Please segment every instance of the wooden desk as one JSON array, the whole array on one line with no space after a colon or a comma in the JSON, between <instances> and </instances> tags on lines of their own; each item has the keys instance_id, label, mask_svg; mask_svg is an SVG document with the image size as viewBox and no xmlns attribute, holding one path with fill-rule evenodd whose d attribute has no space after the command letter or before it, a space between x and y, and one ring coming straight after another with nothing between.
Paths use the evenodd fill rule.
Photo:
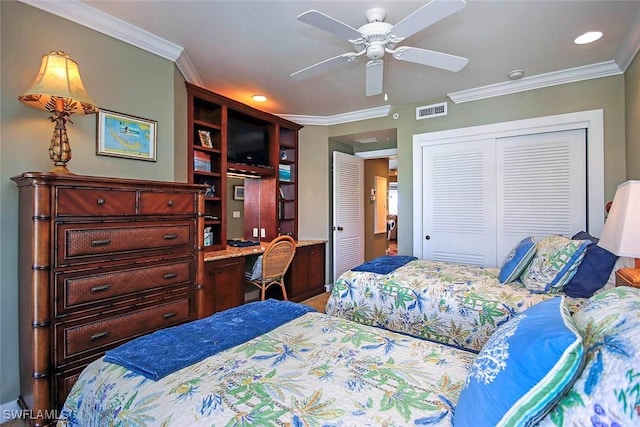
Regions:
<instances>
[{"instance_id":1,"label":"wooden desk","mask_svg":"<svg viewBox=\"0 0 640 427\"><path fill-rule=\"evenodd\" d=\"M247 264L247 257L256 256L264 252L270 242L263 242L260 246L240 247L228 247L223 250L205 252L204 282L198 289L197 303L198 311L198 318L206 317L216 312L244 304L245 279L244 272L252 266ZM299 302L321 293L325 292L325 248L326 240L298 240L296 253L285 278L285 285L290 300Z\"/></svg>"}]
</instances>

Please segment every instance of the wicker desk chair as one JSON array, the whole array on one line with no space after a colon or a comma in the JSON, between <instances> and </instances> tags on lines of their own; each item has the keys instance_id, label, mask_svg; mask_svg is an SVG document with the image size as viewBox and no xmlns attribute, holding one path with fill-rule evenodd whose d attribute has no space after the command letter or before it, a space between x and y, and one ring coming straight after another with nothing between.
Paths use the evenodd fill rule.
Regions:
<instances>
[{"instance_id":1,"label":"wicker desk chair","mask_svg":"<svg viewBox=\"0 0 640 427\"><path fill-rule=\"evenodd\" d=\"M249 280L249 282L261 289L261 300L265 300L265 291L272 285L276 284L280 286L283 294L284 300L288 300L284 282L284 276L294 256L296 249L296 242L292 237L284 235L272 240L262 256L262 277L255 280Z\"/></svg>"}]
</instances>

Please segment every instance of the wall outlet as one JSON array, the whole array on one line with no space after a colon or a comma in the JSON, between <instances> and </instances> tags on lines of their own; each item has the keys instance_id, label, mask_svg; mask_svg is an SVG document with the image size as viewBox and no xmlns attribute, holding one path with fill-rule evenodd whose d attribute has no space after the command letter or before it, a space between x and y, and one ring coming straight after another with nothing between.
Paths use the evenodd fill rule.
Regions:
<instances>
[{"instance_id":1,"label":"wall outlet","mask_svg":"<svg viewBox=\"0 0 640 427\"><path fill-rule=\"evenodd\" d=\"M260 233L261 233L261 237L264 238L266 237L266 232L265 228L261 228Z\"/></svg>"},{"instance_id":2,"label":"wall outlet","mask_svg":"<svg viewBox=\"0 0 640 427\"><path fill-rule=\"evenodd\" d=\"M253 237L256 237L257 239L258 235L258 228L253 228Z\"/></svg>"},{"instance_id":3,"label":"wall outlet","mask_svg":"<svg viewBox=\"0 0 640 427\"><path fill-rule=\"evenodd\" d=\"M235 218L240 218L241 216L241 215L240 211L232 211L232 217Z\"/></svg>"}]
</instances>

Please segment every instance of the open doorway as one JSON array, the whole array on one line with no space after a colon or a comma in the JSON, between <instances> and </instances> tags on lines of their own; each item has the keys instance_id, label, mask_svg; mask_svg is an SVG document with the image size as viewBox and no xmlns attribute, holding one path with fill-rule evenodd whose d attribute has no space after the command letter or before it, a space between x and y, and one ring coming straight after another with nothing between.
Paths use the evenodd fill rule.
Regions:
<instances>
[{"instance_id":1,"label":"open doorway","mask_svg":"<svg viewBox=\"0 0 640 427\"><path fill-rule=\"evenodd\" d=\"M368 179L363 180L363 187L359 205L363 211L363 234L362 238L365 248L365 261L384 255L388 252L388 233L383 224L380 232L380 224L376 227L375 219L380 217L379 211L371 208L375 204L371 199L371 192L375 187L376 178L384 177L387 181L387 185L384 198L386 203L388 192L388 182L397 182L397 131L396 128L363 132L340 136L333 136L329 138L332 153L337 151L364 159L365 163L364 169L368 170L366 164L370 164L371 168L368 172ZM337 243L333 237L329 243L331 253L335 253ZM393 176L390 176L389 161L391 156L394 167ZM331 202L332 218L336 217L336 208L335 203ZM335 270L337 260L332 257L331 262L332 268ZM336 192L336 186L332 181L331 186L332 192ZM341 227L332 220L332 227ZM388 212L385 212L384 219L387 219ZM333 162L331 168L336 168Z\"/></svg>"}]
</instances>

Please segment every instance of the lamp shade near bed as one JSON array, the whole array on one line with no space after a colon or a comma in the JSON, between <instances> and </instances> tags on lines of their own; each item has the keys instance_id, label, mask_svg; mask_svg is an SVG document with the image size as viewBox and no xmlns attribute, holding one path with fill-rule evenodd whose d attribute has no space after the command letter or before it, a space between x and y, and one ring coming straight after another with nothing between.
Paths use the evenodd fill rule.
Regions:
<instances>
[{"instance_id":1,"label":"lamp shade near bed","mask_svg":"<svg viewBox=\"0 0 640 427\"><path fill-rule=\"evenodd\" d=\"M613 202L598 245L619 256L635 258L635 269L620 269L617 273L625 278L629 283L640 284L640 180L631 180L623 183L618 186Z\"/></svg>"}]
</instances>

